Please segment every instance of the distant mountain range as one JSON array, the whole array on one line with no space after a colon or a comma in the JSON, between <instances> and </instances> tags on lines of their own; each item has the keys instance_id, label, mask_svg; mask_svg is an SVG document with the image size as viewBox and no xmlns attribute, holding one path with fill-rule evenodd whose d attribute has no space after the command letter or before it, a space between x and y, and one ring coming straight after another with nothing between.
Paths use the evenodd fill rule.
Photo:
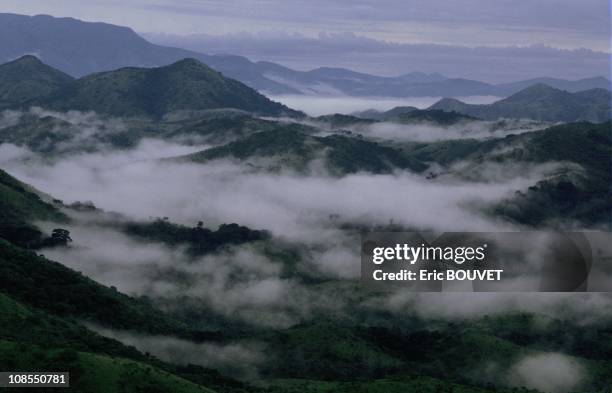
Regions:
<instances>
[{"instance_id":1,"label":"distant mountain range","mask_svg":"<svg viewBox=\"0 0 612 393\"><path fill-rule=\"evenodd\" d=\"M441 125L448 125L463 121L468 121L477 119L490 120L496 120L501 118L516 119L528 119L551 122L565 122L586 121L598 123L610 120L612 96L609 90L601 88L594 88L573 93L552 87L541 82L527 87L508 97L487 105L468 104L453 98L443 98L425 110L409 106L399 106L383 112L371 109L352 114L357 118L375 121L383 121L401 123L420 121L431 121Z\"/></svg>"},{"instance_id":2,"label":"distant mountain range","mask_svg":"<svg viewBox=\"0 0 612 393\"><path fill-rule=\"evenodd\" d=\"M41 62L38 58L28 55L6 64L0 65L0 108L22 109L32 106L39 106L49 109L64 111L69 110L95 111L101 114L135 117L151 117L158 118L168 113L183 110L202 110L228 108L233 108L269 116L292 115L302 115L281 104L274 102L247 86L235 80L227 78L195 59L185 59L166 66L154 68L143 68L129 67L107 72L96 73L76 80Z\"/></svg>"},{"instance_id":3,"label":"distant mountain range","mask_svg":"<svg viewBox=\"0 0 612 393\"><path fill-rule=\"evenodd\" d=\"M208 55L178 48L160 46L150 43L129 28L102 23L85 22L70 18L57 18L45 15L29 16L10 14L0 14L0 35L3 39L3 44L0 48L0 63L10 61L27 54L34 54L48 64L74 77L79 77L96 72L112 70L128 66L145 67L164 66L185 58L194 58L229 77L240 81L257 90L271 94L327 94L331 95L407 97L412 96L437 96L454 97L476 95L507 96L536 83L544 83L553 87L573 92L596 88L610 88L610 81L602 76L572 81L550 78L543 78L497 85L466 79L448 78L440 74L415 72L395 77L381 77L339 68L319 68L309 71L298 71L270 62L253 62L244 57L229 55Z\"/></svg>"},{"instance_id":4,"label":"distant mountain range","mask_svg":"<svg viewBox=\"0 0 612 393\"><path fill-rule=\"evenodd\" d=\"M556 121L569 122L578 121L601 122L609 120L611 115L610 108L612 98L609 90L598 88L572 93L543 84L536 84L506 98L488 105L479 105L467 104L454 98L444 98L429 108L431 110L441 110L449 112L455 112L487 120L494 120L500 118L526 118L543 121Z\"/></svg>"}]
</instances>

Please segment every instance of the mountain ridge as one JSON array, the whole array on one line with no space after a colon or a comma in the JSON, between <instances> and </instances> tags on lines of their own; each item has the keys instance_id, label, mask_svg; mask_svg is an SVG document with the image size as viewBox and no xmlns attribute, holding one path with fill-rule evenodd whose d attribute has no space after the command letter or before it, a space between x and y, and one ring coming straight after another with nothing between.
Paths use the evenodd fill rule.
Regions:
<instances>
[{"instance_id":1,"label":"mountain ridge","mask_svg":"<svg viewBox=\"0 0 612 393\"><path fill-rule=\"evenodd\" d=\"M480 95L508 96L531 84L530 80L497 85L466 79L445 77L441 75L413 72L393 77L376 76L336 67L321 67L308 71L298 71L275 63L263 61L253 62L245 57L233 55L212 55L176 48L153 44L134 32L131 28L98 22L86 22L71 18L57 18L47 15L30 16L0 13L0 36L7 37L7 44L0 48L0 62L9 61L25 54L35 54L48 64L73 76L80 77L96 72L112 70L128 66L150 67L167 65L183 58L195 58L228 77L238 80L257 90L272 94L339 94L361 96L391 96L398 97L421 96L457 96ZM550 78L537 78L533 80L544 79L550 84L573 92L595 87L610 88L610 81L602 76L572 81ZM333 75L328 74L330 70L334 70ZM353 80L356 75L360 80Z\"/></svg>"}]
</instances>

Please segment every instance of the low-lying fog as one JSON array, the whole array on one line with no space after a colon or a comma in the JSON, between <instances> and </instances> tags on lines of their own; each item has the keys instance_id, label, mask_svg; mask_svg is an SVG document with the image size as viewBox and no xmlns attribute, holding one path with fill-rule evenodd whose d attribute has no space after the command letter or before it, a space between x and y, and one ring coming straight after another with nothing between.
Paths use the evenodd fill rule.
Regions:
<instances>
[{"instance_id":1,"label":"low-lying fog","mask_svg":"<svg viewBox=\"0 0 612 393\"><path fill-rule=\"evenodd\" d=\"M165 216L177 222L192 225L201 219L209 225L235 222L255 228L267 229L278 235L300 240L318 237L322 228L328 226L330 214L337 215L342 222L385 225L391 222L417 228L440 230L489 230L509 227L483 216L480 209L531 185L541 178L547 170L546 166L506 168L506 175L494 181L472 182L429 180L422 175L405 172L387 175L360 173L337 178L323 173L300 175L291 172L277 173L255 172L248 166L225 161L216 161L205 165L162 161L157 158L195 151L203 147L183 146L156 140L144 140L137 149L125 152L107 152L74 155L54 162L39 160L22 148L5 146L6 157L13 157L8 161L0 160L0 164L16 177L67 203L88 200L103 209L142 219ZM26 161L18 159L20 153L31 159Z\"/></svg>"},{"instance_id":2,"label":"low-lying fog","mask_svg":"<svg viewBox=\"0 0 612 393\"><path fill-rule=\"evenodd\" d=\"M134 151L94 153L69 156L52 163L38 159L25 149L4 144L0 165L14 176L65 202L90 201L103 210L118 212L134 219L145 220L155 217L167 217L172 221L192 226L201 220L212 229L223 223L237 223L255 229L269 229L275 238L319 249L314 262L317 268L333 277L356 278L359 273L359 242L338 229L338 224L346 223L372 225L401 224L407 227L440 231L487 231L518 229L511 225L483 215L482 209L533 184L555 168L549 165L527 166L481 167L487 174L487 182L463 181L459 179L426 179L421 175L404 172L386 175L359 173L338 178L323 174L299 175L291 172L277 173L254 172L250 167L224 161L214 162L205 165L162 161L157 158L198 150L202 147L188 147L156 140L144 140ZM90 226L81 226L77 223L71 227L75 244L73 250L50 250L49 255L82 270L108 284L129 292L149 290L148 283L138 282L141 272L114 274L124 269L131 270L145 262L159 264L155 259L176 260L176 253L159 246L133 245L124 235ZM287 283L267 281L266 288L282 294ZM257 261L250 250L235 260ZM251 283L242 290L261 290L257 283ZM215 266L216 257L207 257L210 266ZM85 267L81 266L84 260L95 262ZM237 294L225 299L242 299ZM482 295L496 304L493 296ZM225 284L207 288L228 288ZM129 267L120 265L129 261Z\"/></svg>"},{"instance_id":3,"label":"low-lying fog","mask_svg":"<svg viewBox=\"0 0 612 393\"><path fill-rule=\"evenodd\" d=\"M360 97L338 96L320 96L298 95L268 95L269 98L275 101L280 102L294 109L300 110L311 116L317 116L338 113L349 114L354 112L372 109L383 111L389 110L397 106L413 106L424 110L444 97L408 97L404 98L390 97ZM488 104L499 100L503 97L491 96L467 96L463 97L453 97L466 103L475 104Z\"/></svg>"},{"instance_id":4,"label":"low-lying fog","mask_svg":"<svg viewBox=\"0 0 612 393\"><path fill-rule=\"evenodd\" d=\"M367 125L361 125L345 127L352 131L372 139L378 139L396 143L407 142L430 142L460 139L476 139L501 138L511 134L520 134L546 128L552 123L538 122L527 120L506 120L501 128L499 122L485 121L472 121L446 126L442 126L429 123L401 124L390 122L379 122Z\"/></svg>"}]
</instances>

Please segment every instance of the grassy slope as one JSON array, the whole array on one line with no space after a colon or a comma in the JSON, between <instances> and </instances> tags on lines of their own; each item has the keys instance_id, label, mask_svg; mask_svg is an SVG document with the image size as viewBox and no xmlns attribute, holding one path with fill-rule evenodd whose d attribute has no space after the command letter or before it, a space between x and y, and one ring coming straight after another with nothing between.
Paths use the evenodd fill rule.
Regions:
<instances>
[{"instance_id":1,"label":"grassy slope","mask_svg":"<svg viewBox=\"0 0 612 393\"><path fill-rule=\"evenodd\" d=\"M45 202L28 186L20 182L5 172L0 169L0 237L22 246L27 246L38 243L42 237L42 232L31 222L37 220L46 220L60 222L65 222L69 219L55 207Z\"/></svg>"},{"instance_id":2,"label":"grassy slope","mask_svg":"<svg viewBox=\"0 0 612 393\"><path fill-rule=\"evenodd\" d=\"M223 376L214 370L195 366L182 367L164 363L119 342L102 336L86 328L71 318L55 316L46 312L17 302L0 292L0 370L22 370L70 371L77 392L129 392L210 391L199 386L210 386L216 391L231 393L245 393L259 390Z\"/></svg>"},{"instance_id":3,"label":"grassy slope","mask_svg":"<svg viewBox=\"0 0 612 393\"><path fill-rule=\"evenodd\" d=\"M328 382L337 381L354 382L345 386L366 386L372 381L393 376L397 378L427 376L447 383L481 388L495 385L499 388L503 375L490 370L509 370L525 357L545 353L561 353L572 357L587 369L582 387L585 391L598 391L610 385L612 378L612 347L609 343L612 333L608 319L584 328L580 321L562 320L525 313L506 313L498 315L453 322L418 319L410 316L394 317L381 321L381 325L371 325L365 322L343 324L338 320L325 323L319 321L291 328L260 339L268 342L269 356L273 360L263 373L269 380L288 379L309 379ZM366 314L355 318L359 320L368 319Z\"/></svg>"},{"instance_id":4,"label":"grassy slope","mask_svg":"<svg viewBox=\"0 0 612 393\"><path fill-rule=\"evenodd\" d=\"M81 274L58 263L39 256L35 253L18 248L0 238L0 287L7 294L25 304L33 306L61 316L75 317L119 329L131 329L156 334L187 334L187 328L145 303L97 283Z\"/></svg>"},{"instance_id":5,"label":"grassy slope","mask_svg":"<svg viewBox=\"0 0 612 393\"><path fill-rule=\"evenodd\" d=\"M87 329L69 318L61 318L17 302L5 294L0 293L0 338L5 340L46 347L57 347L68 348L88 352L97 352L113 356L126 357L141 360L146 358L133 348L123 346L117 341L105 338Z\"/></svg>"},{"instance_id":6,"label":"grassy slope","mask_svg":"<svg viewBox=\"0 0 612 393\"><path fill-rule=\"evenodd\" d=\"M60 212L53 206L43 201L38 195L31 191L30 187L12 177L4 171L0 170L0 223L23 223L29 220L65 220L66 216Z\"/></svg>"},{"instance_id":7,"label":"grassy slope","mask_svg":"<svg viewBox=\"0 0 612 393\"><path fill-rule=\"evenodd\" d=\"M483 393L494 392L491 390L446 382L438 379L427 377L413 377L415 378L387 379L380 379L367 382L338 382L292 379L276 380L272 381L271 392L296 393L402 393L408 392L431 393Z\"/></svg>"},{"instance_id":8,"label":"grassy slope","mask_svg":"<svg viewBox=\"0 0 612 393\"><path fill-rule=\"evenodd\" d=\"M129 393L133 392L162 393L170 392L185 393L204 393L213 391L147 364L123 358L113 358L108 356L63 349L55 349L43 348L39 346L0 340L0 364L4 370L35 371L70 371L70 388L66 391L94 393L113 392L122 392Z\"/></svg>"},{"instance_id":9,"label":"grassy slope","mask_svg":"<svg viewBox=\"0 0 612 393\"><path fill-rule=\"evenodd\" d=\"M175 373L180 371L173 366L162 363L116 341L99 335L83 326L69 317L58 317L36 308L20 303L0 292L0 369L5 370L33 371L37 370L54 371L69 371L71 375L72 391L85 392L208 392L212 391L180 377ZM212 370L198 369L195 380L206 382L214 381L222 386L228 382L222 378L216 377Z\"/></svg>"}]
</instances>

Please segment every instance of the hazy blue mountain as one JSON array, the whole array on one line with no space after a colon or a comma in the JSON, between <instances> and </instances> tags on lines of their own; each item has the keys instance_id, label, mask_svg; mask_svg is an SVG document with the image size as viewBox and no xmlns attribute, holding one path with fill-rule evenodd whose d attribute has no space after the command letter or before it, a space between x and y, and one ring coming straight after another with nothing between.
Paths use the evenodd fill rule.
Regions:
<instances>
[{"instance_id":1,"label":"hazy blue mountain","mask_svg":"<svg viewBox=\"0 0 612 393\"><path fill-rule=\"evenodd\" d=\"M209 55L178 48L166 47L150 43L129 28L103 23L84 22L71 18L57 18L46 15L29 16L0 13L0 35L3 39L3 44L0 48L0 63L10 61L27 54L34 54L51 66L76 77L80 77L94 72L107 71L129 66L138 67L164 66L185 58L194 58L199 60L228 77L238 80L257 90L273 94L338 94L360 96L452 96L489 95L506 96L536 82L543 82L555 87L572 91L584 90L590 88L609 88L610 81L602 77L573 81L546 78L499 85L464 79L450 79L436 73L413 72L394 77L381 77L339 68L322 67L309 71L296 71L278 64L263 61L253 62L243 56L225 55Z\"/></svg>"},{"instance_id":2,"label":"hazy blue mountain","mask_svg":"<svg viewBox=\"0 0 612 393\"><path fill-rule=\"evenodd\" d=\"M366 74L340 68L323 67L304 72L296 71L268 62L257 63L265 77L279 83L287 85L303 94L341 94L355 96L393 96L397 97L420 96L446 96L487 95L497 95L497 89L492 85L486 83L464 79L450 79L438 74L413 73L396 77L385 77Z\"/></svg>"},{"instance_id":3,"label":"hazy blue mountain","mask_svg":"<svg viewBox=\"0 0 612 393\"><path fill-rule=\"evenodd\" d=\"M94 72L110 70L130 65L145 66L156 66L173 62L181 58L191 57L192 52L183 50L152 45L128 28L102 23L83 22L72 18L57 18L46 15L28 16L12 14L0 14L0 34L3 38L3 44L0 48L0 59L7 61L25 54L34 54L53 67L78 77Z\"/></svg>"},{"instance_id":4,"label":"hazy blue mountain","mask_svg":"<svg viewBox=\"0 0 612 393\"><path fill-rule=\"evenodd\" d=\"M342 68L322 67L307 71L297 71L269 62L261 61L255 64L258 71L268 79L289 87L293 91L289 93L306 94L342 94L359 96L378 95L402 96L406 95L408 86L416 84L423 84L441 82L448 78L436 73L430 74L416 72L396 77L383 77L357 72ZM268 89L262 89L274 93L279 93Z\"/></svg>"},{"instance_id":5,"label":"hazy blue mountain","mask_svg":"<svg viewBox=\"0 0 612 393\"><path fill-rule=\"evenodd\" d=\"M34 56L24 56L14 61L0 65L0 109L25 104L34 99L45 97L55 92L71 83L74 79L64 73L44 64Z\"/></svg>"},{"instance_id":6,"label":"hazy blue mountain","mask_svg":"<svg viewBox=\"0 0 612 393\"><path fill-rule=\"evenodd\" d=\"M308 71L297 71L269 62L259 62L255 64L259 74L289 89L291 91L278 91L271 87L256 87L262 90L277 94L281 93L318 94L341 94L355 96L383 96L406 97L433 96L455 96L488 95L504 97L517 92L529 86L540 83L545 83L553 87L574 92L594 88L601 88L610 89L610 81L603 77L590 78L573 81L551 78L539 78L511 83L496 85L473 80L458 78L449 78L436 73L429 74L417 72L394 77L384 77L371 75L340 68L323 67ZM243 75L234 74L239 80ZM217 67L216 63L210 66Z\"/></svg>"},{"instance_id":7,"label":"hazy blue mountain","mask_svg":"<svg viewBox=\"0 0 612 393\"><path fill-rule=\"evenodd\" d=\"M3 39L3 43L0 47L0 62L4 63L27 54L35 55L47 64L73 76L78 77L101 71L108 71L128 66L149 67L168 65L184 58L196 58L228 76L239 80L256 88L289 93L294 91L262 77L256 69L256 64L241 56L212 56L177 48L164 47L150 43L129 28L110 24L85 22L71 18L57 18L46 15L29 16L13 14L0 13L0 35Z\"/></svg>"},{"instance_id":8,"label":"hazy blue mountain","mask_svg":"<svg viewBox=\"0 0 612 393\"><path fill-rule=\"evenodd\" d=\"M479 105L467 104L459 100L448 98L442 99L429 108L457 112L467 115L490 120L501 118L529 118L542 121L559 121L568 122L579 121L602 122L610 119L610 91L603 89L594 89L573 93L561 90L542 84L538 84L529 87L504 99L488 105Z\"/></svg>"},{"instance_id":9,"label":"hazy blue mountain","mask_svg":"<svg viewBox=\"0 0 612 393\"><path fill-rule=\"evenodd\" d=\"M599 77L587 78L574 81L570 81L556 78L547 78L543 77L510 83L496 85L496 87L499 91L500 95L509 95L536 84L545 84L552 87L570 92L576 92L598 88L610 90L611 81L603 77Z\"/></svg>"},{"instance_id":10,"label":"hazy blue mountain","mask_svg":"<svg viewBox=\"0 0 612 393\"><path fill-rule=\"evenodd\" d=\"M416 72L411 72L400 76L397 78L401 79L407 83L428 83L444 81L448 78L443 75L437 72L431 73L426 73L420 72L414 71Z\"/></svg>"},{"instance_id":11,"label":"hazy blue mountain","mask_svg":"<svg viewBox=\"0 0 612 393\"><path fill-rule=\"evenodd\" d=\"M113 71L92 74L66 84L51 95L42 90L39 97L28 103L56 110L92 110L98 113L119 116L141 116L158 118L169 112L185 110L197 110L227 108L233 108L265 115L299 115L300 113L292 110L281 104L274 102L238 81L227 78L195 59L185 59L167 66L154 68L142 68L128 67ZM23 106L21 102L16 102L11 106L18 107ZM48 73L48 68L41 69Z\"/></svg>"},{"instance_id":12,"label":"hazy blue mountain","mask_svg":"<svg viewBox=\"0 0 612 393\"><path fill-rule=\"evenodd\" d=\"M454 78L442 81L427 83L421 83L408 86L404 92L404 96L460 96L483 95L498 95L498 92L495 86L482 82L459 78Z\"/></svg>"}]
</instances>

